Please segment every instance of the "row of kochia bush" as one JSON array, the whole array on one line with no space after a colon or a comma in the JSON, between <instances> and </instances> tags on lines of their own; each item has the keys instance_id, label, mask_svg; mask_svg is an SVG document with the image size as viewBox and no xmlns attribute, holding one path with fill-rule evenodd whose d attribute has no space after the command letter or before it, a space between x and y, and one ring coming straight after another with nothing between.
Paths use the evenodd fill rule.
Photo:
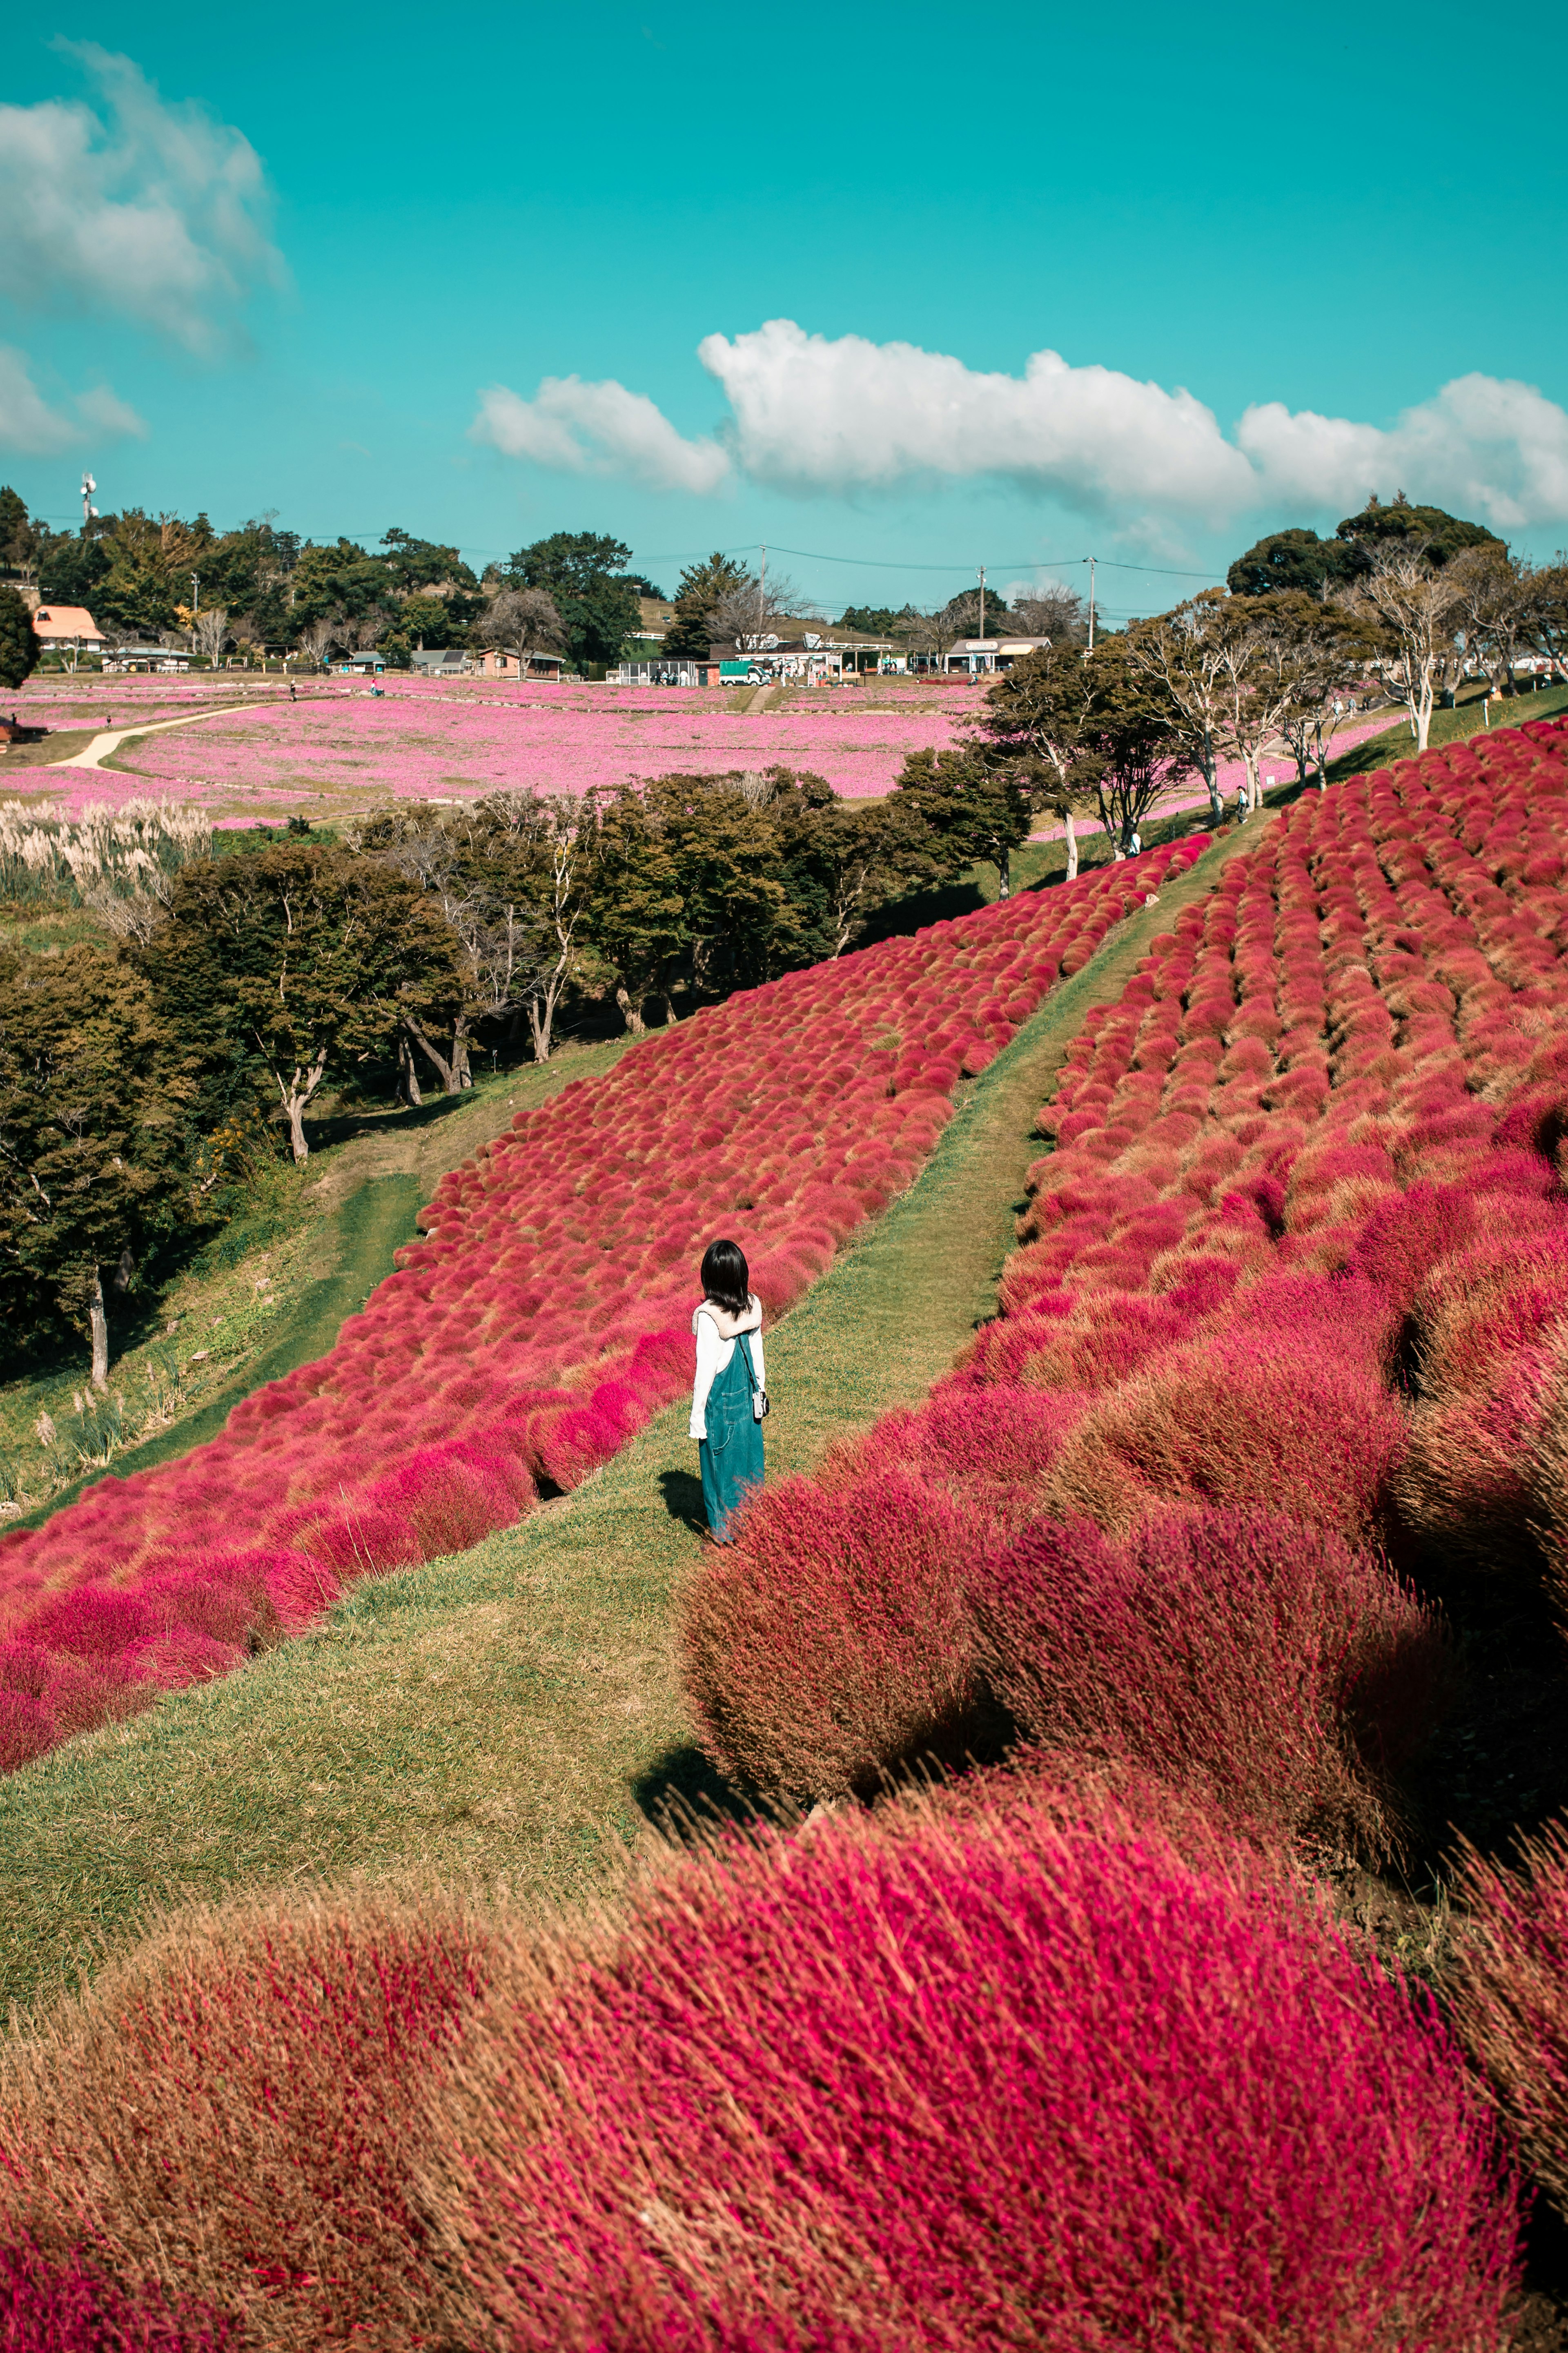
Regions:
<instances>
[{"instance_id":1,"label":"row of kochia bush","mask_svg":"<svg viewBox=\"0 0 1568 2353\"><path fill-rule=\"evenodd\" d=\"M707 1241L728 1231L747 1249L757 1290L774 1313L802 1293L860 1223L909 1185L942 1132L960 1075L982 1071L1060 978L1082 968L1109 929L1202 848L1191 840L794 976L704 1013L637 1048L604 1078L574 1083L441 1183L421 1221L427 1230L324 1358L261 1390L234 1411L219 1439L152 1472L102 1481L40 1528L0 1538L0 1770L15 1767L84 1727L143 1708L163 1690L228 1672L260 1646L309 1622L352 1578L455 1553L529 1511L542 1490L571 1488L690 1383L695 1271Z\"/></svg>"},{"instance_id":2,"label":"row of kochia bush","mask_svg":"<svg viewBox=\"0 0 1568 2353\"><path fill-rule=\"evenodd\" d=\"M1429 1587L1436 1560L1535 1599L1555 1594L1561 1510L1554 1323L1568 1305L1568 1219L1552 1160L1566 1101L1558 877L1568 832L1564 736L1540 730L1427 759L1300 807L1223 872L1086 1036L1057 1096L1001 1314L931 1395L752 1505L736 1550L702 1565L686 1590L683 1631L693 1703L716 1760L794 1810L776 1827L666 1862L604 1916L547 1928L509 1908L373 1897L245 1908L171 1928L15 2050L0 2088L0 2236L21 2343L574 2347L603 2353L1026 2348L1486 2353L1507 2343L1520 2270L1521 2167L1568 2197L1568 1841L1551 1832L1514 1876L1472 1856L1457 1873L1464 1925L1442 2005L1388 1970L1315 1892L1315 1866L1396 1852L1405 1827L1403 1776L1453 1694L1456 1655ZM885 1794L933 1755L960 1770L931 1795ZM964 1753L1023 1736L1008 1767L964 1772ZM1458 1453L1433 1433L1457 1425L1486 1438Z\"/></svg>"}]
</instances>

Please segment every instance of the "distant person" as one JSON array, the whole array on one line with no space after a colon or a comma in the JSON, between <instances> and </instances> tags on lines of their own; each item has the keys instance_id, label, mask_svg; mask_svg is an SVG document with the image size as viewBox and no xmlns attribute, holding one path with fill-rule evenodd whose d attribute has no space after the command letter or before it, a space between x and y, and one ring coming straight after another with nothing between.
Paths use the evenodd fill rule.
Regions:
<instances>
[{"instance_id":1,"label":"distant person","mask_svg":"<svg viewBox=\"0 0 1568 2353\"><path fill-rule=\"evenodd\" d=\"M297 690L294 682L290 680L289 684L289 693L291 702L297 701Z\"/></svg>"},{"instance_id":2,"label":"distant person","mask_svg":"<svg viewBox=\"0 0 1568 2353\"><path fill-rule=\"evenodd\" d=\"M1135 828L1131 835L1128 847L1130 856L1135 858L1141 855L1142 846L1140 832Z\"/></svg>"},{"instance_id":3,"label":"distant person","mask_svg":"<svg viewBox=\"0 0 1568 2353\"><path fill-rule=\"evenodd\" d=\"M765 1473L762 1420L767 1411L760 1301L750 1293L746 1258L736 1242L721 1239L710 1245L702 1259L700 1276L705 1296L691 1318L698 1353L689 1434L699 1441L701 1485L710 1542L727 1546L731 1517L752 1488L761 1485Z\"/></svg>"},{"instance_id":4,"label":"distant person","mask_svg":"<svg viewBox=\"0 0 1568 2353\"><path fill-rule=\"evenodd\" d=\"M1248 814L1248 805L1245 785L1238 785L1237 793L1236 814L1237 824L1246 823Z\"/></svg>"}]
</instances>

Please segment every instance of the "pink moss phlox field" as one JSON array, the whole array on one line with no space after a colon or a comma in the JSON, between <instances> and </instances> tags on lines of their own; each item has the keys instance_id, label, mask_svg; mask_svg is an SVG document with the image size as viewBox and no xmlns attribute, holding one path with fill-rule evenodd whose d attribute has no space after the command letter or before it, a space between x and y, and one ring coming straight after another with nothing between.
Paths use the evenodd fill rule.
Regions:
<instances>
[{"instance_id":1,"label":"pink moss phlox field","mask_svg":"<svg viewBox=\"0 0 1568 2353\"><path fill-rule=\"evenodd\" d=\"M374 699L361 692L278 702L129 744L119 765L177 797L273 795L280 788L440 799L507 790L574 794L672 773L717 774L781 765L818 774L847 798L886 794L911 753L951 746L957 722L973 715L978 700L971 691L932 696L935 709L861 708L860 695L824 696L821 709L794 703L756 714L735 712L726 691L534 686L510 690L502 699L412 687L400 682Z\"/></svg>"},{"instance_id":2,"label":"pink moss phlox field","mask_svg":"<svg viewBox=\"0 0 1568 2353\"><path fill-rule=\"evenodd\" d=\"M1550 1525L1568 1558L1568 1421L1558 1405L1568 1283L1568 1216L1556 1155L1568 1128L1568 727L1548 721L1460 744L1302 798L1226 863L1207 901L1184 907L1115 1003L1091 1010L1038 1124L1055 1146L1029 1173L1033 1198L1000 1285L1000 1313L924 1407L905 1410L889 1435L907 1475L996 1520L1008 1513L963 1470L985 1450L942 1440L956 1388L1012 1427L1020 1389L1056 1401L1034 1453L1013 1471L1019 1516L1088 1517L1119 1545L1160 1512L1222 1507L1278 1514L1352 1549L1415 1546L1449 1573L1459 1560L1542 1579L1537 1526ZM721 1575L731 1597L744 1597L746 1548L768 1547L768 1617L787 1622L793 1592L823 1642L836 1644L819 1555L772 1539L770 1515L804 1507L769 1493L754 1504ZM742 1686L726 1686L722 1648L744 1661L751 1641L732 1598L722 1638L693 1681L705 1722L735 1743ZM854 1464L829 1463L825 1482L842 1510L847 1479L875 1477L883 1442L874 1431ZM875 1654L879 1634L862 1607L839 1658ZM706 1571L685 1603L694 1627L705 1611ZM870 1723L870 1694L840 1709Z\"/></svg>"},{"instance_id":3,"label":"pink moss phlox field","mask_svg":"<svg viewBox=\"0 0 1568 2353\"><path fill-rule=\"evenodd\" d=\"M476 2303L520 2353L957 2353L1004 2343L1042 2353L1161 2353L1180 2343L1230 2353L1421 2346L1428 2353L1491 2353L1516 2277L1517 2214L1482 2100L1422 1996L1359 1960L1300 1893L1195 1824L1177 1840L1116 1805L1037 1798L1016 1785L992 1803L892 1805L691 1859L635 1902L616 1948L568 1972L503 1975L447 2093L442 2221L463 2250Z\"/></svg>"},{"instance_id":4,"label":"pink moss phlox field","mask_svg":"<svg viewBox=\"0 0 1568 2353\"><path fill-rule=\"evenodd\" d=\"M235 1409L219 1439L160 1469L101 1481L39 1529L0 1539L0 1768L13 1769L75 1731L151 1704L160 1691L218 1675L308 1622L352 1580L462 1550L528 1511L542 1488L571 1489L690 1382L693 1271L709 1239L729 1232L746 1249L756 1291L775 1314L816 1280L855 1229L908 1187L943 1129L960 1072L980 1071L1123 913L1202 850L1192 840L866 950L738 997L637 1046L605 1078L572 1083L442 1182L395 1273L344 1326L332 1355L267 1387Z\"/></svg>"}]
</instances>

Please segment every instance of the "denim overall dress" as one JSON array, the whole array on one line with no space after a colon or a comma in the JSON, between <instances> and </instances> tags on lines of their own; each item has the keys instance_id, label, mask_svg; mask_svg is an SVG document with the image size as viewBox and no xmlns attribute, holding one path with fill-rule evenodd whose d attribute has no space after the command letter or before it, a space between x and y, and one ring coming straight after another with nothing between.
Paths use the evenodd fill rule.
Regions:
<instances>
[{"instance_id":1,"label":"denim overall dress","mask_svg":"<svg viewBox=\"0 0 1568 2353\"><path fill-rule=\"evenodd\" d=\"M729 1521L751 1489L763 1483L764 1475L763 1429L753 1414L752 1398L755 1377L748 1335L742 1334L736 1341L729 1365L715 1376L705 1407L707 1436L700 1441L700 1461L703 1500L710 1528L721 1541L729 1541Z\"/></svg>"}]
</instances>

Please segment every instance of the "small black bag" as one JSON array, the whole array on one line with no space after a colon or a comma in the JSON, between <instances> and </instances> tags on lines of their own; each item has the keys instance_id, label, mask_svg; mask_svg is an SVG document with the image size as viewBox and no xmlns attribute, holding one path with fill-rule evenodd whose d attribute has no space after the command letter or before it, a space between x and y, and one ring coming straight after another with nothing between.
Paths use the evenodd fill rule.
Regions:
<instances>
[{"instance_id":1,"label":"small black bag","mask_svg":"<svg viewBox=\"0 0 1568 2353\"><path fill-rule=\"evenodd\" d=\"M759 1422L767 1418L771 1409L767 1391L757 1384L747 1335L741 1335L738 1342L742 1348L751 1387L752 1413L753 1419Z\"/></svg>"}]
</instances>

